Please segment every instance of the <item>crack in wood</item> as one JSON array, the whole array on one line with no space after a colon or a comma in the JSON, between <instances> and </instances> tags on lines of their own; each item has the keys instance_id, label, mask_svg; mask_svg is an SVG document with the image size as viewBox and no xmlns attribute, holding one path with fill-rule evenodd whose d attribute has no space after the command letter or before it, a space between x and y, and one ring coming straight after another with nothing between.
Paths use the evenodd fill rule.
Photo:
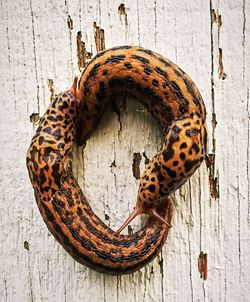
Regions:
<instances>
[{"instance_id":1,"label":"crack in wood","mask_svg":"<svg viewBox=\"0 0 250 302\"><path fill-rule=\"evenodd\" d=\"M206 159L206 163L209 170L209 178L210 190L210 194L212 198L218 198L219 196L219 183L217 175L215 178L215 161L216 147L215 130L217 123L216 119L215 106L215 93L214 88L215 84L214 79L214 44L213 25L214 23L217 19L215 12L215 11L212 7L212 1L210 0L210 28L211 50L211 74L210 72L211 80L211 88L212 110L212 152L211 154L207 154ZM218 19L220 23L218 24L222 24L221 17ZM218 170L217 173L218 175Z\"/></svg>"},{"instance_id":2,"label":"crack in wood","mask_svg":"<svg viewBox=\"0 0 250 302\"><path fill-rule=\"evenodd\" d=\"M164 265L163 252L161 251L159 255L159 259L160 259L158 263L160 268L161 282L161 294L162 298L161 301L164 302L164 282L165 284L164 279Z\"/></svg>"},{"instance_id":3,"label":"crack in wood","mask_svg":"<svg viewBox=\"0 0 250 302\"><path fill-rule=\"evenodd\" d=\"M154 42L156 46L156 42L157 28L157 0L154 0Z\"/></svg>"},{"instance_id":4,"label":"crack in wood","mask_svg":"<svg viewBox=\"0 0 250 302\"><path fill-rule=\"evenodd\" d=\"M67 24L69 31L68 30L69 34L69 38L70 52L70 61L71 73L72 78L73 76L73 71L74 67L73 60L73 50L72 37L73 21L68 13L69 9L68 10L68 5L67 1L65 1L66 11L68 15L67 20Z\"/></svg>"},{"instance_id":5,"label":"crack in wood","mask_svg":"<svg viewBox=\"0 0 250 302\"><path fill-rule=\"evenodd\" d=\"M243 21L242 36L242 40L243 56L243 85L245 82L245 50L246 34L246 17L245 4L245 0L243 0Z\"/></svg>"},{"instance_id":6,"label":"crack in wood","mask_svg":"<svg viewBox=\"0 0 250 302\"><path fill-rule=\"evenodd\" d=\"M191 248L190 231L190 223L188 226L188 243L189 259L189 275L190 283L191 297L191 301L193 302L194 300L194 291L193 284L192 267L192 253ZM192 199L190 197L190 203ZM189 189L191 195L191 188L190 190Z\"/></svg>"},{"instance_id":7,"label":"crack in wood","mask_svg":"<svg viewBox=\"0 0 250 302\"><path fill-rule=\"evenodd\" d=\"M40 107L39 90L40 90L38 78L38 67L37 62L36 45L35 32L34 15L32 4L32 1L30 0L30 10L32 26L32 36L33 50L35 70L35 75L37 87L37 103L38 113L40 113Z\"/></svg>"},{"instance_id":8,"label":"crack in wood","mask_svg":"<svg viewBox=\"0 0 250 302\"><path fill-rule=\"evenodd\" d=\"M211 12L211 19L212 23L217 23L217 31L218 41L218 45L220 45L220 29L222 25L222 17L218 10L216 12L215 9L212 9ZM225 72L224 71L223 60L222 49L220 46L218 49L218 70L219 78L223 80L225 80L227 76Z\"/></svg>"},{"instance_id":9,"label":"crack in wood","mask_svg":"<svg viewBox=\"0 0 250 302\"><path fill-rule=\"evenodd\" d=\"M210 193L211 197L215 199L219 198L219 185L218 176L216 176L215 175L215 154L213 153L211 154L207 154L206 159L206 165L209 171L209 177ZM217 175L218 175L218 171L217 170Z\"/></svg>"},{"instance_id":10,"label":"crack in wood","mask_svg":"<svg viewBox=\"0 0 250 302\"><path fill-rule=\"evenodd\" d=\"M116 164L115 160L114 159L110 166L110 168L115 167L117 167Z\"/></svg>"},{"instance_id":11,"label":"crack in wood","mask_svg":"<svg viewBox=\"0 0 250 302\"><path fill-rule=\"evenodd\" d=\"M4 301L8 301L8 292L7 281L5 277L4 276L4 280L5 292L5 296L6 300Z\"/></svg>"},{"instance_id":12,"label":"crack in wood","mask_svg":"<svg viewBox=\"0 0 250 302\"><path fill-rule=\"evenodd\" d=\"M121 116L121 112L115 101L115 100L111 102L111 111L117 114L119 126L118 133L118 138L120 138L120 136L122 129Z\"/></svg>"},{"instance_id":13,"label":"crack in wood","mask_svg":"<svg viewBox=\"0 0 250 302\"><path fill-rule=\"evenodd\" d=\"M248 216L247 214L248 220L247 218L249 225L250 223L250 116L249 99L249 87L247 87L247 107L246 109L248 117L248 123L247 121L248 126L247 135L247 170L248 190Z\"/></svg>"},{"instance_id":14,"label":"crack in wood","mask_svg":"<svg viewBox=\"0 0 250 302\"><path fill-rule=\"evenodd\" d=\"M137 23L138 37L138 44L140 47L140 39L141 41L140 34L140 22L139 7L140 7L139 4L139 0L137 0L136 4L137 2Z\"/></svg>"},{"instance_id":15,"label":"crack in wood","mask_svg":"<svg viewBox=\"0 0 250 302\"><path fill-rule=\"evenodd\" d=\"M7 40L8 56L8 62L11 63L11 54L10 56L11 52L10 44L9 33L9 27L8 25L9 21L8 17L8 13L6 11L6 36Z\"/></svg>"},{"instance_id":16,"label":"crack in wood","mask_svg":"<svg viewBox=\"0 0 250 302\"><path fill-rule=\"evenodd\" d=\"M238 228L237 233L238 231L238 254L239 272L239 283L241 283L242 269L241 251L242 250L241 245L241 201L239 189L239 177L237 174L237 193L238 211Z\"/></svg>"},{"instance_id":17,"label":"crack in wood","mask_svg":"<svg viewBox=\"0 0 250 302\"><path fill-rule=\"evenodd\" d=\"M160 268L160 272L162 276L164 275L163 260L162 253L160 259L158 262Z\"/></svg>"},{"instance_id":18,"label":"crack in wood","mask_svg":"<svg viewBox=\"0 0 250 302\"><path fill-rule=\"evenodd\" d=\"M247 189L248 209L247 220L250 225L250 170L250 141L250 119L249 98L249 87L248 85L246 90L247 103L246 108L248 120L247 125L247 164L246 162L247 175L248 191ZM246 2L247 1L243 0L243 6L242 10L243 16L242 40L242 45L243 65L242 76L243 88L245 84L246 68L245 63L246 65L246 51L245 47L246 41Z\"/></svg>"}]
</instances>

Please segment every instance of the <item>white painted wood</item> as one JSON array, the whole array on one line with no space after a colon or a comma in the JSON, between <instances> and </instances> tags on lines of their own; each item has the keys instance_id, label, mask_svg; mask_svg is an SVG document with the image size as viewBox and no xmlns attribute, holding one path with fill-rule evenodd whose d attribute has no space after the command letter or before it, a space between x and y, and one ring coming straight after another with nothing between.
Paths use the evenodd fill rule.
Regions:
<instances>
[{"instance_id":1,"label":"white painted wood","mask_svg":"<svg viewBox=\"0 0 250 302\"><path fill-rule=\"evenodd\" d=\"M0 55L1 102L0 143L1 147L0 170L1 201L0 206L0 273L0 301L173 301L248 301L250 294L250 227L250 163L249 159L250 133L249 75L250 49L249 30L250 2L245 0L211 1L185 0L168 1L160 0L129 0L124 2L127 16L118 14L119 0L87 0L43 1L33 0L13 1L1 0ZM188 183L174 195L174 206L173 226L161 254L149 265L134 274L119 277L100 274L76 263L50 235L37 209L25 165L25 155L35 128L30 121L31 113L43 114L50 101L49 79L53 79L56 93L70 86L73 76L79 73L77 65L76 36L78 31L82 31L82 39L86 44L87 51L96 54L93 22L105 30L105 48L125 44L138 44L161 53L177 63L191 76L201 91L207 107L209 134L209 153L215 152L215 171L219 184L219 198L213 199L210 194L207 169L205 163ZM145 153L150 158L160 146L161 138L158 126L140 105L127 98L126 109L122 109L122 101L118 102L121 112L121 125L116 114L108 109L100 126L89 142L84 152L80 148L76 149L74 160L74 172L96 213L104 220L106 214L111 218L105 222L116 229L133 208L138 185L132 174L133 152ZM208 254L208 278L205 282L200 278L197 266L198 257L201 251ZM226 78L219 78L219 48L222 48L222 61ZM213 131L211 114L216 114L217 124ZM69 29L67 24L68 16L73 20L73 30ZM133 225L137 229L142 223L138 218ZM220 16L222 21L221 27L213 16ZM24 248L24 241L28 242L29 250ZM110 167L114 160L117 167Z\"/></svg>"}]
</instances>

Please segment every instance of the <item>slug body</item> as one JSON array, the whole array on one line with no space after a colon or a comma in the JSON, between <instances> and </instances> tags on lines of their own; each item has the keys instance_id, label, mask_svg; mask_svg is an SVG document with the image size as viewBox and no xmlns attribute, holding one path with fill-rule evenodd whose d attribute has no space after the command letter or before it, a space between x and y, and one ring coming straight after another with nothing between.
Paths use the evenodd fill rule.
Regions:
<instances>
[{"instance_id":1,"label":"slug body","mask_svg":"<svg viewBox=\"0 0 250 302\"><path fill-rule=\"evenodd\" d=\"M82 75L77 88L75 82L70 90L57 96L44 115L34 136L27 154L27 164L37 203L44 220L51 232L64 248L79 262L101 272L112 274L120 274L133 272L152 260L159 252L167 236L172 214L171 204L167 201L169 194L179 188L193 173L200 165L205 155L206 145L205 108L200 94L193 82L180 68L168 60L153 52L139 47L123 46L107 50L100 53L89 63ZM161 151L156 154L146 167L140 182L135 210L120 229L116 233L107 227L93 212L72 173L72 150L75 138L78 144L84 143L95 130L107 105L117 96L122 94L129 95L139 100L154 117L159 121L164 133L164 143ZM133 218L142 213L149 214L152 219L141 229L132 235L122 235L118 234Z\"/></svg>"},{"instance_id":2,"label":"slug body","mask_svg":"<svg viewBox=\"0 0 250 302\"><path fill-rule=\"evenodd\" d=\"M109 274L123 274L132 272L140 268L149 262L159 253L168 233L168 228L164 225L151 221L139 231L130 236L118 235L101 221L93 212L77 182L72 173L72 150L76 133L76 127L78 120L80 103L76 97L76 81L70 90L59 94L50 105L40 121L39 126L28 150L26 162L31 182L33 186L36 200L42 216L50 231L58 241L75 260L95 270ZM171 220L172 212L171 203L160 210L167 220Z\"/></svg>"},{"instance_id":3,"label":"slug body","mask_svg":"<svg viewBox=\"0 0 250 302\"><path fill-rule=\"evenodd\" d=\"M92 60L81 76L78 97L82 102L82 117L78 127L78 141L83 142L93 133L108 103L112 101L117 95L129 95L140 101L151 114L155 117L162 127L164 138L164 143L162 149L150 162L146 167L140 182L136 206L135 210L118 231L118 233L124 229L130 221L140 214L145 213L158 219L170 226L168 222L157 212L157 208L168 195L180 187L194 172L200 165L205 156L207 135L205 123L206 110L201 95L190 77L176 65L169 60L147 49L139 47L123 46L101 52Z\"/></svg>"}]
</instances>

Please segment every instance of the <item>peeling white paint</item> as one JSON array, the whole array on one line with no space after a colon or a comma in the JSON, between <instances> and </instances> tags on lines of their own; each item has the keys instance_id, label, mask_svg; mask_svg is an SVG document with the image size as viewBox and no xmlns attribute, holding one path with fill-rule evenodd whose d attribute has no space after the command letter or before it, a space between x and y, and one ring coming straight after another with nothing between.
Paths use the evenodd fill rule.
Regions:
<instances>
[{"instance_id":1,"label":"peeling white paint","mask_svg":"<svg viewBox=\"0 0 250 302\"><path fill-rule=\"evenodd\" d=\"M250 248L250 129L249 79L250 45L249 33L250 1L221 0L199 1L129 0L122 2L114 0L70 1L41 1L33 0L13 1L1 0L0 5L0 52L1 113L0 128L0 182L1 192L0 215L1 240L0 251L0 301L176 301L248 301L250 294L250 262L249 258ZM77 67L76 35L80 30L88 52L96 53L93 22L105 30L105 47L128 44L144 46L163 54L176 63L189 74L200 89L207 107L209 134L209 153L215 151L215 175L219 180L219 197L216 201L210 197L208 172L204 164L188 183L174 195L174 206L173 227L161 254L150 264L136 273L124 276L107 276L93 271L75 262L54 239L47 229L38 211L25 165L25 154L34 131L34 126L30 121L30 116L35 113L42 115L50 101L49 79L53 79L56 93L70 87L74 74L79 74ZM97 131L89 141L85 150L76 147L74 162L74 171L95 212L112 228L117 229L134 206L138 184L132 173L133 153L137 152L152 157L161 144L161 136L158 126L139 104L130 99L126 99L126 108L120 99L118 105L121 111L121 130L117 114L108 109ZM202 281L198 271L198 258L201 251L208 254L208 280ZM219 47L223 52L223 69L226 74L226 79L219 78ZM222 25L212 22L211 10L221 15ZM121 3L125 4L126 18L117 11ZM138 228L145 218L135 220L133 227ZM211 121L215 113L217 124L213 130ZM69 15L73 23L73 29L69 28L67 22ZM142 156L141 172L143 168L144 157Z\"/></svg>"}]
</instances>

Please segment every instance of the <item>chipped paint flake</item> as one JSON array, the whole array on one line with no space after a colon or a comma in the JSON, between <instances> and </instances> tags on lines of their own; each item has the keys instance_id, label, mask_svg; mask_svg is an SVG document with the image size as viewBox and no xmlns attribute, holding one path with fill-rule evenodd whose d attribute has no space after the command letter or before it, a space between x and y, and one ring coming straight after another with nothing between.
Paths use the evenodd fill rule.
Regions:
<instances>
[{"instance_id":1,"label":"chipped paint flake","mask_svg":"<svg viewBox=\"0 0 250 302\"><path fill-rule=\"evenodd\" d=\"M48 79L48 85L50 93L50 101L52 102L54 100L55 94L54 83L53 79Z\"/></svg>"},{"instance_id":2,"label":"chipped paint flake","mask_svg":"<svg viewBox=\"0 0 250 302\"><path fill-rule=\"evenodd\" d=\"M227 77L225 72L224 71L223 61L222 48L219 48L219 60L218 65L219 65L218 69L219 77L220 78L223 80L227 79L225 78Z\"/></svg>"},{"instance_id":3,"label":"chipped paint flake","mask_svg":"<svg viewBox=\"0 0 250 302\"><path fill-rule=\"evenodd\" d=\"M209 173L209 179L210 191L211 197L215 199L219 198L219 183L218 178L219 177L215 176L215 154L208 154L206 158L206 163Z\"/></svg>"},{"instance_id":4,"label":"chipped paint flake","mask_svg":"<svg viewBox=\"0 0 250 302\"><path fill-rule=\"evenodd\" d=\"M73 30L73 21L70 15L68 15L67 22L68 28L69 30Z\"/></svg>"},{"instance_id":5,"label":"chipped paint flake","mask_svg":"<svg viewBox=\"0 0 250 302\"><path fill-rule=\"evenodd\" d=\"M204 279L202 280L207 280L208 272L208 268L207 253L205 253L201 252L198 258L198 270L200 274L200 278Z\"/></svg>"},{"instance_id":6,"label":"chipped paint flake","mask_svg":"<svg viewBox=\"0 0 250 302\"><path fill-rule=\"evenodd\" d=\"M94 36L96 48L96 51L99 52L103 50L105 50L105 40L104 29L100 28L102 27L97 26L96 22L94 22L94 26L95 32Z\"/></svg>"},{"instance_id":7,"label":"chipped paint flake","mask_svg":"<svg viewBox=\"0 0 250 302\"><path fill-rule=\"evenodd\" d=\"M86 50L86 46L84 41L82 41L82 32L80 31L78 31L76 39L77 46L77 50L78 68L81 73L85 68L89 60L92 56L92 53L91 53Z\"/></svg>"},{"instance_id":8,"label":"chipped paint flake","mask_svg":"<svg viewBox=\"0 0 250 302\"><path fill-rule=\"evenodd\" d=\"M140 165L142 157L141 157L140 153L134 153L133 156L133 162L132 167L133 175L136 179L140 179Z\"/></svg>"},{"instance_id":9,"label":"chipped paint flake","mask_svg":"<svg viewBox=\"0 0 250 302\"><path fill-rule=\"evenodd\" d=\"M120 20L122 21L122 16L124 19L125 24L127 27L128 23L128 19L125 5L123 4L124 3L120 4L118 8L118 12L120 16Z\"/></svg>"},{"instance_id":10,"label":"chipped paint flake","mask_svg":"<svg viewBox=\"0 0 250 302\"><path fill-rule=\"evenodd\" d=\"M30 116L30 122L34 124L37 124L39 122L40 118L39 114L37 113L32 113Z\"/></svg>"},{"instance_id":11,"label":"chipped paint flake","mask_svg":"<svg viewBox=\"0 0 250 302\"><path fill-rule=\"evenodd\" d=\"M24 249L28 250L29 252L29 242L28 241L24 241Z\"/></svg>"}]
</instances>

